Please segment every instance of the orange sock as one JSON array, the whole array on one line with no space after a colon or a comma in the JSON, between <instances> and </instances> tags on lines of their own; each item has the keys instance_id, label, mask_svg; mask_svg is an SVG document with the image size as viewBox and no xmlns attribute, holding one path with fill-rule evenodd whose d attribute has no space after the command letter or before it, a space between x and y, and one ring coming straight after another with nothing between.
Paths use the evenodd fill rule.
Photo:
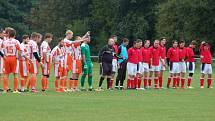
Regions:
<instances>
[{"instance_id":1,"label":"orange sock","mask_svg":"<svg viewBox=\"0 0 215 121\"><path fill-rule=\"evenodd\" d=\"M24 79L21 79L21 88L24 89L25 87L26 79L22 78Z\"/></svg>"},{"instance_id":2,"label":"orange sock","mask_svg":"<svg viewBox=\"0 0 215 121\"><path fill-rule=\"evenodd\" d=\"M32 85L31 86L32 78L34 77L29 78L29 80L27 86L28 89L31 89Z\"/></svg>"},{"instance_id":3,"label":"orange sock","mask_svg":"<svg viewBox=\"0 0 215 121\"><path fill-rule=\"evenodd\" d=\"M72 89L73 88L74 80L72 79L70 79L69 85L69 89Z\"/></svg>"},{"instance_id":4,"label":"orange sock","mask_svg":"<svg viewBox=\"0 0 215 121\"><path fill-rule=\"evenodd\" d=\"M7 91L8 89L8 78L6 77L2 80L4 80L4 84L3 82L4 87L4 91Z\"/></svg>"},{"instance_id":5,"label":"orange sock","mask_svg":"<svg viewBox=\"0 0 215 121\"><path fill-rule=\"evenodd\" d=\"M46 81L45 83L45 77L42 77L41 81L42 85L42 90L45 90L45 85Z\"/></svg>"},{"instance_id":6,"label":"orange sock","mask_svg":"<svg viewBox=\"0 0 215 121\"><path fill-rule=\"evenodd\" d=\"M19 81L17 77L15 78L14 79L14 91L17 91L18 87L18 85Z\"/></svg>"},{"instance_id":7,"label":"orange sock","mask_svg":"<svg viewBox=\"0 0 215 121\"><path fill-rule=\"evenodd\" d=\"M58 89L59 88L58 81L60 80L56 79L55 82L55 88Z\"/></svg>"},{"instance_id":8,"label":"orange sock","mask_svg":"<svg viewBox=\"0 0 215 121\"><path fill-rule=\"evenodd\" d=\"M62 91L64 88L64 79L60 79L60 90Z\"/></svg>"},{"instance_id":9,"label":"orange sock","mask_svg":"<svg viewBox=\"0 0 215 121\"><path fill-rule=\"evenodd\" d=\"M67 87L67 79L64 79L64 89L68 88Z\"/></svg>"},{"instance_id":10,"label":"orange sock","mask_svg":"<svg viewBox=\"0 0 215 121\"><path fill-rule=\"evenodd\" d=\"M48 78L45 78L45 89L48 89Z\"/></svg>"},{"instance_id":11,"label":"orange sock","mask_svg":"<svg viewBox=\"0 0 215 121\"><path fill-rule=\"evenodd\" d=\"M78 79L74 80L74 89L77 89L78 83Z\"/></svg>"}]
</instances>

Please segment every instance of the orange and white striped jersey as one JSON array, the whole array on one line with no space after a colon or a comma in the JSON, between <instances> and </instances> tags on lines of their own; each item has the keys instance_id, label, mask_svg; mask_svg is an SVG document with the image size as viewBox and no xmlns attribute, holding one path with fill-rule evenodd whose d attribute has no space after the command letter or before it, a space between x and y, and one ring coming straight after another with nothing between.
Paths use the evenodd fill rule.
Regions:
<instances>
[{"instance_id":1,"label":"orange and white striped jersey","mask_svg":"<svg viewBox=\"0 0 215 121\"><path fill-rule=\"evenodd\" d=\"M64 42L64 46L66 54L71 54L72 50L71 44L72 46L72 41L69 40L65 38L63 41Z\"/></svg>"},{"instance_id":2,"label":"orange and white striped jersey","mask_svg":"<svg viewBox=\"0 0 215 121\"><path fill-rule=\"evenodd\" d=\"M4 41L3 42L2 46L4 55L7 56L17 56L17 52L20 51L21 51L20 44L21 43L17 40L13 38L9 38L11 39L8 39Z\"/></svg>"},{"instance_id":3,"label":"orange and white striped jersey","mask_svg":"<svg viewBox=\"0 0 215 121\"><path fill-rule=\"evenodd\" d=\"M80 45L76 44L73 44L72 48L73 58L72 56L73 60L81 60L81 50Z\"/></svg>"},{"instance_id":4,"label":"orange and white striped jersey","mask_svg":"<svg viewBox=\"0 0 215 121\"><path fill-rule=\"evenodd\" d=\"M53 48L52 52L51 50L52 59L54 64L60 64L62 67L64 64L64 56L63 52L59 46L55 46L57 47Z\"/></svg>"},{"instance_id":5,"label":"orange and white striped jersey","mask_svg":"<svg viewBox=\"0 0 215 121\"><path fill-rule=\"evenodd\" d=\"M30 58L32 61L35 61L36 59L33 54L34 52L38 53L39 56L39 49L37 44L34 40L30 40L28 43L28 50Z\"/></svg>"},{"instance_id":6,"label":"orange and white striped jersey","mask_svg":"<svg viewBox=\"0 0 215 121\"><path fill-rule=\"evenodd\" d=\"M21 43L20 47L22 51L21 52L21 57L19 58L21 61L25 61L29 59L30 59L30 54L28 49L29 47L30 49L29 44L27 44ZM27 58L26 59L26 57L27 57Z\"/></svg>"},{"instance_id":7,"label":"orange and white striped jersey","mask_svg":"<svg viewBox=\"0 0 215 121\"><path fill-rule=\"evenodd\" d=\"M50 62L51 60L51 49L48 43L49 42L43 41L40 47L40 51L41 59L44 60L46 56L47 61L46 59L46 61Z\"/></svg>"}]
</instances>

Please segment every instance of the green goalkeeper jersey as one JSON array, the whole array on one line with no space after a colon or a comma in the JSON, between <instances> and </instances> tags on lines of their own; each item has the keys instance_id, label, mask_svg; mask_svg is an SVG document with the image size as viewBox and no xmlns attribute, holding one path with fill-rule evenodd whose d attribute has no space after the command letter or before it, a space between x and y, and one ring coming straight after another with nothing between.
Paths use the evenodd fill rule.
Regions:
<instances>
[{"instance_id":1,"label":"green goalkeeper jersey","mask_svg":"<svg viewBox=\"0 0 215 121\"><path fill-rule=\"evenodd\" d=\"M90 49L88 44L84 43L82 43L81 46L81 54L84 55L85 55L86 62L91 62L90 53Z\"/></svg>"}]
</instances>

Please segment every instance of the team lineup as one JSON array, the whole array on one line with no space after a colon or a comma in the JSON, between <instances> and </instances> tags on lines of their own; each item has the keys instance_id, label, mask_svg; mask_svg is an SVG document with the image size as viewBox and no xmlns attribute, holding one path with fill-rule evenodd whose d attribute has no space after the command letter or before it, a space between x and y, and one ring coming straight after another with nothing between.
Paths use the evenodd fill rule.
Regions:
<instances>
[{"instance_id":1,"label":"team lineup","mask_svg":"<svg viewBox=\"0 0 215 121\"><path fill-rule=\"evenodd\" d=\"M54 83L56 92L64 92L85 91L85 81L87 77L88 90L93 92L93 76L92 74L93 64L91 60L89 42L90 44L90 34L89 30L84 36L76 36L74 41L70 41L73 37L73 33L71 30L67 30L64 38L57 38L57 45L51 50L50 44L53 38L52 33L47 33L43 36L41 33L34 32L30 35L23 35L21 44L16 38L16 30L12 28L8 27L1 30L0 47L0 69L1 79L0 83L3 83L3 93L11 92L10 86L12 81L9 81L9 75L13 73L13 93L31 92L34 93L39 92L38 88L37 81L41 81L42 92L49 90L49 76L52 68L54 72L55 79ZM164 37L159 40L154 40L152 45L148 39L143 41L140 39L134 40L132 48L126 49L130 41L126 38L122 38L122 42L118 47L117 42L117 36L113 35L107 40L107 44L99 51L100 77L99 84L95 91L102 91L102 85L104 80L107 79L107 89L110 90L116 89L117 90L125 90L124 82L127 74L127 82L126 89L130 89L143 90L152 88L157 89L167 89L171 88L175 89L180 88L186 88L190 89L193 88L191 85L193 75L195 71L195 57L200 57L201 61L200 69L201 73L199 80L200 84L200 88L204 88L205 80L207 80L207 88L212 88L212 56L210 50L211 45L205 41L202 41L199 48L200 54L196 55L193 50L196 46L196 42L192 41L187 48L185 45L185 41L181 40L180 41L174 40L172 42L172 46L166 51L166 38ZM165 70L169 70L169 74L168 79L163 79L163 73ZM37 80L38 72L40 67L42 75L41 80ZM115 87L113 87L114 81L115 79ZM189 77L186 79L186 74Z\"/></svg>"}]
</instances>

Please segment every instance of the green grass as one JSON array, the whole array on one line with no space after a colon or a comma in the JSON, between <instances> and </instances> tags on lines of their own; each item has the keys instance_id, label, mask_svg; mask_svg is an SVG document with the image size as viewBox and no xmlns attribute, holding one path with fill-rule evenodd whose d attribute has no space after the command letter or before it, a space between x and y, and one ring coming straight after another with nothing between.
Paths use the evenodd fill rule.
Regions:
<instances>
[{"instance_id":1,"label":"green grass","mask_svg":"<svg viewBox=\"0 0 215 121\"><path fill-rule=\"evenodd\" d=\"M10 93L6 94L0 94L0 121L76 121L112 121L110 120L119 121L192 121L215 121L215 89L199 89L199 69L197 68L192 85L196 88L191 90L185 89L186 90L179 89L175 90L171 89L167 90L155 90L137 91L133 90L119 91L88 92L64 93L54 93L54 78L52 74L49 84L50 89L48 92L44 93L41 92L36 94L29 93L21 94L14 94ZM99 77L98 70L99 69L97 64L94 64L94 87L97 87ZM38 87L40 87L40 82L38 82ZM102 84L105 88L106 83ZM165 73L165 79L168 73Z\"/></svg>"}]
</instances>

